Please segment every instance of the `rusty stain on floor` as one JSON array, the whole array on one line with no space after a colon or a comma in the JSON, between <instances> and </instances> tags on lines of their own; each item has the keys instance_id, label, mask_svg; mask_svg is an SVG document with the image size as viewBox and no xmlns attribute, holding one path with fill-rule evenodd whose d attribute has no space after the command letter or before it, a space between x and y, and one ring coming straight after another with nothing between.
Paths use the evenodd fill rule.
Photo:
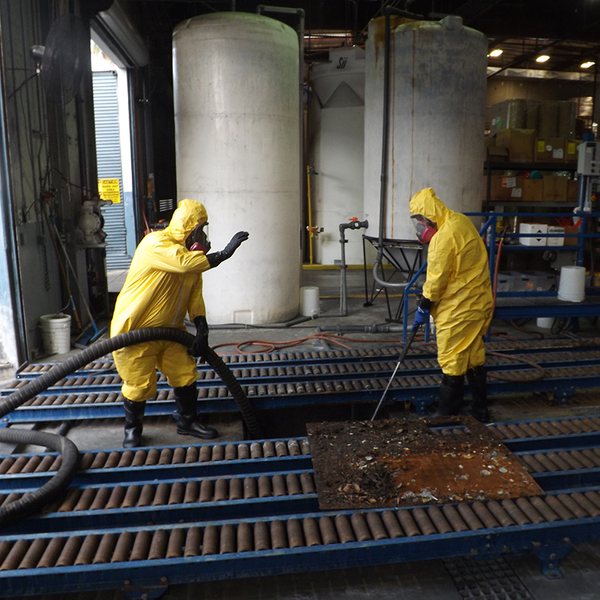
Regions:
<instances>
[{"instance_id":1,"label":"rusty stain on floor","mask_svg":"<svg viewBox=\"0 0 600 600\"><path fill-rule=\"evenodd\" d=\"M484 426L472 417L449 417L343 422L309 423L307 427L320 507L325 510L392 507L512 498L542 494L541 489L513 454Z\"/></svg>"}]
</instances>

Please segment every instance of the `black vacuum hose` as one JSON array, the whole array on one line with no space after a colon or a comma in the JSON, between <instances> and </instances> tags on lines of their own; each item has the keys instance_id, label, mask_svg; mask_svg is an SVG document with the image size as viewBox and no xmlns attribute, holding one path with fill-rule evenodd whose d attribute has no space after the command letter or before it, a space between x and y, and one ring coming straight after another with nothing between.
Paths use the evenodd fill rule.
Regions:
<instances>
[{"instance_id":1,"label":"black vacuum hose","mask_svg":"<svg viewBox=\"0 0 600 600\"><path fill-rule=\"evenodd\" d=\"M195 337L187 332L173 328L146 328L128 332L96 343L81 352L58 364L42 375L16 391L6 398L0 399L0 419L16 408L65 377L92 361L123 347L156 340L167 340L189 347ZM0 430L0 442L23 443L48 447L61 453L62 461L57 473L45 484L36 491L25 495L20 499L0 508L0 524L13 523L16 519L25 517L39 510L72 482L79 465L79 451L73 442L59 435L43 432L6 428ZM264 436L255 412L245 393L227 366L211 348L206 358L208 363L218 374L231 393L252 436L259 439Z\"/></svg>"},{"instance_id":2,"label":"black vacuum hose","mask_svg":"<svg viewBox=\"0 0 600 600\"><path fill-rule=\"evenodd\" d=\"M78 470L80 459L79 451L76 445L67 438L56 434L22 429L13 429L7 428L0 431L0 441L4 442L45 446L60 453L62 458L59 469L52 478L36 491L28 493L19 499L0 508L0 526L11 524L20 519L35 513L42 509L48 502L52 500L70 484Z\"/></svg>"}]
</instances>

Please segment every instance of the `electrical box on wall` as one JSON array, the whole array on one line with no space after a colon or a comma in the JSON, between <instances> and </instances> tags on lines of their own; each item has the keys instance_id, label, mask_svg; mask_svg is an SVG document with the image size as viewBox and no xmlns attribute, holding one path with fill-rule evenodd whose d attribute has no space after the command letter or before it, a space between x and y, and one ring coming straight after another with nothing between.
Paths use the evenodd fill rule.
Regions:
<instances>
[{"instance_id":1,"label":"electrical box on wall","mask_svg":"<svg viewBox=\"0 0 600 600\"><path fill-rule=\"evenodd\" d=\"M584 141L578 147L578 163L577 170L578 174L582 175L595 177L600 176L600 142Z\"/></svg>"}]
</instances>

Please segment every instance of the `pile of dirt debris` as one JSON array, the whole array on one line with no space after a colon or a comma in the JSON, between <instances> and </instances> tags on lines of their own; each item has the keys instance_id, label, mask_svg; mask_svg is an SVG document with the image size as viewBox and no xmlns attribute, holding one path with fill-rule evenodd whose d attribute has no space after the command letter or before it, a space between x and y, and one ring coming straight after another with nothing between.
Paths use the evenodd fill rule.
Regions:
<instances>
[{"instance_id":1,"label":"pile of dirt debris","mask_svg":"<svg viewBox=\"0 0 600 600\"><path fill-rule=\"evenodd\" d=\"M460 416L418 419L400 419L373 421L310 423L307 426L320 508L325 510L390 507L510 498L539 495L542 491L518 460L487 428L473 418Z\"/></svg>"}]
</instances>

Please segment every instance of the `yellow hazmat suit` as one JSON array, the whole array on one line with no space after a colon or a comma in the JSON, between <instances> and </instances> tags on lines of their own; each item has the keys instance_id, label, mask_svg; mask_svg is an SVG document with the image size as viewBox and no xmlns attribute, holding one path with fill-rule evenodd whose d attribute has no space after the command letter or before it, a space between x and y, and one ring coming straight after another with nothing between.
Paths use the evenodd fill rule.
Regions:
<instances>
[{"instance_id":1,"label":"yellow hazmat suit","mask_svg":"<svg viewBox=\"0 0 600 600\"><path fill-rule=\"evenodd\" d=\"M192 323L196 317L205 315L205 308L202 292L202 273L211 267L204 253L200 251L189 251L185 245L186 239L195 228L208 220L205 207L198 201L186 199L181 201L166 229L147 234L137 247L123 287L117 299L110 329L111 336L146 327L170 327L187 331L183 321L188 312ZM195 360L181 344L165 341L152 341L122 348L113 353L116 367L123 381L122 394L133 403L148 400L156 394L156 367L167 377L169 385L175 388L191 385L198 378Z\"/></svg>"},{"instance_id":2,"label":"yellow hazmat suit","mask_svg":"<svg viewBox=\"0 0 600 600\"><path fill-rule=\"evenodd\" d=\"M421 214L437 224L437 231L429 244L426 282L423 287L423 296L433 302L431 313L435 321L438 352L438 361L444 374L452 376L464 375L468 369L484 365L485 355L484 337L491 321L493 301L486 248L478 232L469 218L462 214L451 210L438 198L432 188L426 188L414 195L409 204L411 214Z\"/></svg>"}]
</instances>

